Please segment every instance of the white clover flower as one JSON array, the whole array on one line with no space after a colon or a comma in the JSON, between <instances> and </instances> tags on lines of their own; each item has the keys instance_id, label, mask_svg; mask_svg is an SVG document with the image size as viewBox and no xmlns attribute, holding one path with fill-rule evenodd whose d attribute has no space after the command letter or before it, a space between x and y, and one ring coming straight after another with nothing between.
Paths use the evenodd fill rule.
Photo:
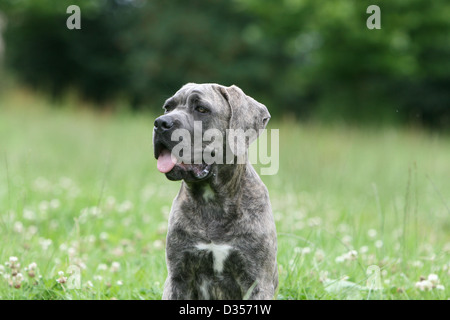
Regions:
<instances>
[{"instance_id":1,"label":"white clover flower","mask_svg":"<svg viewBox=\"0 0 450 320\"><path fill-rule=\"evenodd\" d=\"M12 282L9 284L11 285L15 288L18 289L20 288L23 280L23 275L20 273L18 273L11 278Z\"/></svg>"},{"instance_id":2,"label":"white clover flower","mask_svg":"<svg viewBox=\"0 0 450 320\"><path fill-rule=\"evenodd\" d=\"M335 260L335 262L342 263L340 262L356 260L358 255L358 253L356 250L352 250L342 255L337 257Z\"/></svg>"},{"instance_id":3,"label":"white clover flower","mask_svg":"<svg viewBox=\"0 0 450 320\"><path fill-rule=\"evenodd\" d=\"M97 268L99 270L104 271L108 269L108 268L106 264L99 264Z\"/></svg>"},{"instance_id":4,"label":"white clover flower","mask_svg":"<svg viewBox=\"0 0 450 320\"><path fill-rule=\"evenodd\" d=\"M98 206L94 206L90 208L89 209L89 213L93 216L99 216L102 212L101 208L97 207Z\"/></svg>"},{"instance_id":5,"label":"white clover flower","mask_svg":"<svg viewBox=\"0 0 450 320\"><path fill-rule=\"evenodd\" d=\"M102 281L103 279L104 278L100 275L94 275L93 278L93 280L98 281Z\"/></svg>"},{"instance_id":6,"label":"white clover flower","mask_svg":"<svg viewBox=\"0 0 450 320\"><path fill-rule=\"evenodd\" d=\"M41 246L42 250L46 251L52 243L52 240L51 239L47 239L41 238L39 239L39 243Z\"/></svg>"},{"instance_id":7,"label":"white clover flower","mask_svg":"<svg viewBox=\"0 0 450 320\"><path fill-rule=\"evenodd\" d=\"M156 249L162 249L164 246L164 242L161 240L158 239L153 242L153 247Z\"/></svg>"},{"instance_id":8,"label":"white clover flower","mask_svg":"<svg viewBox=\"0 0 450 320\"><path fill-rule=\"evenodd\" d=\"M319 272L319 282L323 283L324 281L328 280L328 276L329 272L327 271L323 271L323 270Z\"/></svg>"},{"instance_id":9,"label":"white clover flower","mask_svg":"<svg viewBox=\"0 0 450 320\"><path fill-rule=\"evenodd\" d=\"M431 290L433 288L433 284L430 281L426 280L421 280L423 281L416 282L415 287L422 291L429 290Z\"/></svg>"},{"instance_id":10,"label":"white clover flower","mask_svg":"<svg viewBox=\"0 0 450 320\"><path fill-rule=\"evenodd\" d=\"M112 251L112 252L115 256L119 257L124 255L124 249L123 251L122 247L119 246L119 247L114 248Z\"/></svg>"},{"instance_id":11,"label":"white clover flower","mask_svg":"<svg viewBox=\"0 0 450 320\"><path fill-rule=\"evenodd\" d=\"M342 238L342 242L347 245L350 245L352 241L352 237L350 235L346 235Z\"/></svg>"},{"instance_id":12,"label":"white clover flower","mask_svg":"<svg viewBox=\"0 0 450 320\"><path fill-rule=\"evenodd\" d=\"M27 236L31 239L32 236L34 235L38 232L38 228L36 226L32 225L28 227L26 232Z\"/></svg>"},{"instance_id":13,"label":"white clover flower","mask_svg":"<svg viewBox=\"0 0 450 320\"><path fill-rule=\"evenodd\" d=\"M52 209L58 209L60 207L61 203L59 199L52 199L49 204Z\"/></svg>"},{"instance_id":14,"label":"white clover flower","mask_svg":"<svg viewBox=\"0 0 450 320\"><path fill-rule=\"evenodd\" d=\"M435 285L439 283L439 280L438 275L434 274L429 274L428 277L428 281L429 281L433 284Z\"/></svg>"},{"instance_id":15,"label":"white clover flower","mask_svg":"<svg viewBox=\"0 0 450 320\"><path fill-rule=\"evenodd\" d=\"M57 282L61 284L63 284L67 282L67 277L64 277L64 273L63 271L59 271L58 273L59 277L60 278L56 279Z\"/></svg>"},{"instance_id":16,"label":"white clover flower","mask_svg":"<svg viewBox=\"0 0 450 320\"><path fill-rule=\"evenodd\" d=\"M358 252L356 250L353 250L349 251L346 255L346 256L348 259L349 260L354 260L357 258Z\"/></svg>"},{"instance_id":17,"label":"white clover flower","mask_svg":"<svg viewBox=\"0 0 450 320\"><path fill-rule=\"evenodd\" d=\"M9 261L12 265L13 264L18 261L18 258L14 256L10 256L12 257L9 257Z\"/></svg>"},{"instance_id":18,"label":"white clover flower","mask_svg":"<svg viewBox=\"0 0 450 320\"><path fill-rule=\"evenodd\" d=\"M376 248L380 248L383 247L383 241L382 240L379 240L375 241L375 246Z\"/></svg>"},{"instance_id":19,"label":"white clover flower","mask_svg":"<svg viewBox=\"0 0 450 320\"><path fill-rule=\"evenodd\" d=\"M72 247L69 247L67 250L67 252L70 258L76 257L75 256L77 252L76 248Z\"/></svg>"},{"instance_id":20,"label":"white clover flower","mask_svg":"<svg viewBox=\"0 0 450 320\"><path fill-rule=\"evenodd\" d=\"M445 270L449 276L450 274L450 263L446 264L442 267L442 269L445 273Z\"/></svg>"},{"instance_id":21,"label":"white clover flower","mask_svg":"<svg viewBox=\"0 0 450 320\"><path fill-rule=\"evenodd\" d=\"M369 247L367 246L362 246L359 250L359 252L363 254L368 252L369 251Z\"/></svg>"},{"instance_id":22,"label":"white clover flower","mask_svg":"<svg viewBox=\"0 0 450 320\"><path fill-rule=\"evenodd\" d=\"M348 233L350 230L351 229L350 226L344 223L340 224L337 227L338 232L343 233Z\"/></svg>"},{"instance_id":23,"label":"white clover flower","mask_svg":"<svg viewBox=\"0 0 450 320\"><path fill-rule=\"evenodd\" d=\"M295 260L294 259L290 259L288 263L290 268L291 268L295 267Z\"/></svg>"},{"instance_id":24,"label":"white clover flower","mask_svg":"<svg viewBox=\"0 0 450 320\"><path fill-rule=\"evenodd\" d=\"M309 254L311 252L311 248L307 247L302 248L300 247L295 247L294 249L294 253L299 254Z\"/></svg>"},{"instance_id":25,"label":"white clover flower","mask_svg":"<svg viewBox=\"0 0 450 320\"><path fill-rule=\"evenodd\" d=\"M86 237L87 242L93 244L91 243L95 243L96 239L95 235L89 235L88 237L87 235L87 239Z\"/></svg>"},{"instance_id":26,"label":"white clover flower","mask_svg":"<svg viewBox=\"0 0 450 320\"><path fill-rule=\"evenodd\" d=\"M167 231L167 227L168 229L167 223L163 222L164 223L159 223L158 225L157 232L160 234L165 234ZM150 218L149 223L151 220ZM149 218L151 217L149 216L148 216Z\"/></svg>"},{"instance_id":27,"label":"white clover flower","mask_svg":"<svg viewBox=\"0 0 450 320\"><path fill-rule=\"evenodd\" d=\"M423 263L422 261L418 260L414 261L411 263L412 266L418 268L422 268L424 264Z\"/></svg>"},{"instance_id":28,"label":"white clover flower","mask_svg":"<svg viewBox=\"0 0 450 320\"><path fill-rule=\"evenodd\" d=\"M37 264L34 262L32 262L32 263L28 265L28 266L25 270L30 278L34 278L36 274L35 272L37 267Z\"/></svg>"},{"instance_id":29,"label":"white clover flower","mask_svg":"<svg viewBox=\"0 0 450 320\"><path fill-rule=\"evenodd\" d=\"M317 250L316 251L314 257L317 262L320 262L324 260L325 256L325 254L323 250L319 249Z\"/></svg>"},{"instance_id":30,"label":"white clover flower","mask_svg":"<svg viewBox=\"0 0 450 320\"><path fill-rule=\"evenodd\" d=\"M70 178L66 177L61 177L59 181L60 186L65 189L69 189L73 184L73 182Z\"/></svg>"},{"instance_id":31,"label":"white clover flower","mask_svg":"<svg viewBox=\"0 0 450 320\"><path fill-rule=\"evenodd\" d=\"M29 209L24 209L23 212L23 218L27 220L35 220L36 218L36 213L33 211Z\"/></svg>"},{"instance_id":32,"label":"white clover flower","mask_svg":"<svg viewBox=\"0 0 450 320\"><path fill-rule=\"evenodd\" d=\"M429 274L427 278L423 277L420 278L420 281L415 284L415 287L421 290L422 291L435 289L438 290L445 290L445 287L439 283L439 279L438 275L434 274Z\"/></svg>"},{"instance_id":33,"label":"white clover flower","mask_svg":"<svg viewBox=\"0 0 450 320\"><path fill-rule=\"evenodd\" d=\"M316 227L321 225L322 223L322 219L319 217L313 217L307 220L309 221L307 222L309 227Z\"/></svg>"},{"instance_id":34,"label":"white clover flower","mask_svg":"<svg viewBox=\"0 0 450 320\"><path fill-rule=\"evenodd\" d=\"M130 211L133 207L133 203L131 201L127 200L117 206L117 211L120 213L124 213Z\"/></svg>"},{"instance_id":35,"label":"white clover flower","mask_svg":"<svg viewBox=\"0 0 450 320\"><path fill-rule=\"evenodd\" d=\"M120 266L121 267L119 262L112 262L111 267L111 272L117 272L120 270Z\"/></svg>"},{"instance_id":36,"label":"white clover flower","mask_svg":"<svg viewBox=\"0 0 450 320\"><path fill-rule=\"evenodd\" d=\"M8 262L4 265L7 265L11 270L12 271L12 275L15 276L17 274L18 270L20 267L20 263L18 263L18 258L14 256L10 256L12 257L9 257L9 262Z\"/></svg>"},{"instance_id":37,"label":"white clover flower","mask_svg":"<svg viewBox=\"0 0 450 320\"><path fill-rule=\"evenodd\" d=\"M377 233L378 232L374 229L369 229L367 234L368 234L369 237L373 239L374 238L376 237Z\"/></svg>"},{"instance_id":38,"label":"white clover flower","mask_svg":"<svg viewBox=\"0 0 450 320\"><path fill-rule=\"evenodd\" d=\"M123 281L121 280L119 280L115 283L119 286L122 286L123 285Z\"/></svg>"},{"instance_id":39,"label":"white clover flower","mask_svg":"<svg viewBox=\"0 0 450 320\"><path fill-rule=\"evenodd\" d=\"M47 212L49 208L49 204L48 201L41 201L38 207L40 212L42 213L46 213Z\"/></svg>"},{"instance_id":40,"label":"white clover flower","mask_svg":"<svg viewBox=\"0 0 450 320\"><path fill-rule=\"evenodd\" d=\"M99 236L99 239L103 241L107 240L109 238L109 234L105 232L101 232Z\"/></svg>"},{"instance_id":41,"label":"white clover flower","mask_svg":"<svg viewBox=\"0 0 450 320\"><path fill-rule=\"evenodd\" d=\"M17 233L22 233L24 228L23 229L23 225L22 222L18 221L16 221L13 226L13 230Z\"/></svg>"},{"instance_id":42,"label":"white clover flower","mask_svg":"<svg viewBox=\"0 0 450 320\"><path fill-rule=\"evenodd\" d=\"M301 252L303 254L307 254L311 253L311 248L307 247L304 247Z\"/></svg>"},{"instance_id":43,"label":"white clover flower","mask_svg":"<svg viewBox=\"0 0 450 320\"><path fill-rule=\"evenodd\" d=\"M168 206L165 206L161 207L161 213L166 217L168 217L170 213L170 207ZM281 216L280 212L277 216L277 211L276 213L275 211L274 216L279 217Z\"/></svg>"},{"instance_id":44,"label":"white clover flower","mask_svg":"<svg viewBox=\"0 0 450 320\"><path fill-rule=\"evenodd\" d=\"M444 252L449 253L450 253L450 242L448 242L444 245L443 250Z\"/></svg>"},{"instance_id":45,"label":"white clover flower","mask_svg":"<svg viewBox=\"0 0 450 320\"><path fill-rule=\"evenodd\" d=\"M86 266L83 260L84 259L86 259L86 255L83 255L83 258L78 257L74 257L71 259L70 260L71 265L72 265L81 269L86 269Z\"/></svg>"},{"instance_id":46,"label":"white clover flower","mask_svg":"<svg viewBox=\"0 0 450 320\"><path fill-rule=\"evenodd\" d=\"M350 277L346 275L344 275L338 280L341 281L347 281Z\"/></svg>"}]
</instances>

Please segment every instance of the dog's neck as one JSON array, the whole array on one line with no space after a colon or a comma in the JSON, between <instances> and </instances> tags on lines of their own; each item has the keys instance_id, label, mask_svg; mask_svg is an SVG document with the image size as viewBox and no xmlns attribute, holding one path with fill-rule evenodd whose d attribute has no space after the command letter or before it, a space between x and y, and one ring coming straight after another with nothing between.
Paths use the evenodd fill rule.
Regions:
<instances>
[{"instance_id":1,"label":"dog's neck","mask_svg":"<svg viewBox=\"0 0 450 320\"><path fill-rule=\"evenodd\" d=\"M218 165L213 172L210 178L206 179L205 181L195 182L187 182L183 181L182 186L182 190L187 197L197 202L205 202L212 201L219 204L224 204L226 203L240 201L240 197L242 196L241 188L243 187L243 181L248 173L251 164L247 162L243 164L226 164Z\"/></svg>"}]
</instances>

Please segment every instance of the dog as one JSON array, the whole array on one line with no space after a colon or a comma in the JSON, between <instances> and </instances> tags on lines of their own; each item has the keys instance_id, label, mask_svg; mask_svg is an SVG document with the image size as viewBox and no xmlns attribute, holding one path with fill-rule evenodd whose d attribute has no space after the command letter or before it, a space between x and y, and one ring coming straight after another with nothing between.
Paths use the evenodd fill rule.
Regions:
<instances>
[{"instance_id":1,"label":"dog","mask_svg":"<svg viewBox=\"0 0 450 320\"><path fill-rule=\"evenodd\" d=\"M157 160L157 167L170 181L182 180L181 187L172 205L166 241L166 260L168 275L164 285L163 299L273 299L278 283L276 229L272 213L268 190L248 160L248 146L266 126L271 116L266 107L247 95L236 85L228 87L212 83L202 84L188 83L164 103L165 114L155 120L153 132L154 155ZM201 125L200 136L210 130L222 135L225 139L214 138L215 148L209 150L219 161L208 163L203 160L195 162L180 161L184 157L195 158L207 150L207 142L190 142L198 133L198 125ZM230 136L232 130L249 131L244 144L236 147ZM178 129L186 133L183 137L184 147L194 147L180 155L173 152L182 142L173 139Z\"/></svg>"}]
</instances>

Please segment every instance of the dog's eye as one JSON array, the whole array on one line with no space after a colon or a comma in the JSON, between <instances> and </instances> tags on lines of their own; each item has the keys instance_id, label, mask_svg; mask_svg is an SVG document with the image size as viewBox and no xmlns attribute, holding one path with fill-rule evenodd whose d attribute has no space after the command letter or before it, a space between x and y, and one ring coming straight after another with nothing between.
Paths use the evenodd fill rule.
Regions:
<instances>
[{"instance_id":1,"label":"dog's eye","mask_svg":"<svg viewBox=\"0 0 450 320\"><path fill-rule=\"evenodd\" d=\"M206 107L202 106L198 106L194 109L198 112L201 113L208 113L209 111Z\"/></svg>"},{"instance_id":2,"label":"dog's eye","mask_svg":"<svg viewBox=\"0 0 450 320\"><path fill-rule=\"evenodd\" d=\"M164 111L165 114L171 111L172 109L170 106L166 105L163 107Z\"/></svg>"}]
</instances>

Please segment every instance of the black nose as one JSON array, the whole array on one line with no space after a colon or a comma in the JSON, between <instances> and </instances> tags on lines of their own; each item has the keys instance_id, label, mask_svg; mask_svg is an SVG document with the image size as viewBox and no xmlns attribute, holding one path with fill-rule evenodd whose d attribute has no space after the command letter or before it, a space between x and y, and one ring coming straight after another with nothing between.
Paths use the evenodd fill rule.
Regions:
<instances>
[{"instance_id":1,"label":"black nose","mask_svg":"<svg viewBox=\"0 0 450 320\"><path fill-rule=\"evenodd\" d=\"M164 131L168 130L172 128L174 124L172 117L167 115L164 115L157 118L154 123L154 127L159 131Z\"/></svg>"}]
</instances>

